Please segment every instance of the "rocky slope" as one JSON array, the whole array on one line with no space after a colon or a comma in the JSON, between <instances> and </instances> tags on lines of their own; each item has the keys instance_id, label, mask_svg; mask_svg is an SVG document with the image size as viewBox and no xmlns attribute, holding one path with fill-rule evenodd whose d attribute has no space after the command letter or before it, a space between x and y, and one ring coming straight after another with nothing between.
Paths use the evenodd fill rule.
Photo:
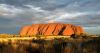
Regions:
<instances>
[{"instance_id":1,"label":"rocky slope","mask_svg":"<svg viewBox=\"0 0 100 53\"><path fill-rule=\"evenodd\" d=\"M22 27L21 32L20 30L20 35L23 36L27 36L40 35L66 35L79 34L84 33L84 31L82 27L80 26L76 26L71 24L67 24L55 23L49 23L47 24L35 24L28 26L26 26Z\"/></svg>"}]
</instances>

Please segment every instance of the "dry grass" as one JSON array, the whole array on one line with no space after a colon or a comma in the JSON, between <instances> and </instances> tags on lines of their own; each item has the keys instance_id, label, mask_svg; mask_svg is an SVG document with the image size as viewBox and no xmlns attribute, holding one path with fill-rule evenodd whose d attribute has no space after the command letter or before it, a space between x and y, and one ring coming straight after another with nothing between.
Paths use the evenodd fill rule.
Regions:
<instances>
[{"instance_id":1,"label":"dry grass","mask_svg":"<svg viewBox=\"0 0 100 53\"><path fill-rule=\"evenodd\" d=\"M84 36L82 37L83 36L71 38L68 36L40 36L36 37L38 36L30 37L23 37L13 36L13 35L10 37L11 36L7 37L6 36L8 35L6 34L2 34L5 35L6 35L5 37L2 37L0 39L0 53L100 53L100 48L99 50L100 46L99 47L100 43L100 37L90 37Z\"/></svg>"}]
</instances>

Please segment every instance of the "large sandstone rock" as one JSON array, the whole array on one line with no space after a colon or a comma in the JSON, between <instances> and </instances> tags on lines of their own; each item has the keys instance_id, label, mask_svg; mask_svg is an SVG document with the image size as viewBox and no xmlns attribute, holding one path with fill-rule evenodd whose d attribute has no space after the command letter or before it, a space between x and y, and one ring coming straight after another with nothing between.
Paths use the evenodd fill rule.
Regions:
<instances>
[{"instance_id":1,"label":"large sandstone rock","mask_svg":"<svg viewBox=\"0 0 100 53\"><path fill-rule=\"evenodd\" d=\"M61 33L59 32L61 32L63 28L63 24L57 24L53 33L55 35L61 35Z\"/></svg>"},{"instance_id":2,"label":"large sandstone rock","mask_svg":"<svg viewBox=\"0 0 100 53\"><path fill-rule=\"evenodd\" d=\"M73 27L76 27L70 24L65 24L64 29L65 30L61 33L64 35L70 35L74 34L74 30Z\"/></svg>"},{"instance_id":3,"label":"large sandstone rock","mask_svg":"<svg viewBox=\"0 0 100 53\"><path fill-rule=\"evenodd\" d=\"M47 29L44 34L47 35L54 35L53 32L55 29L57 24L49 24Z\"/></svg>"},{"instance_id":4,"label":"large sandstone rock","mask_svg":"<svg viewBox=\"0 0 100 53\"><path fill-rule=\"evenodd\" d=\"M21 36L27 35L28 36L41 35L66 35L79 34L84 33L84 31L81 26L76 26L71 24L67 24L55 23L50 23L48 24L35 24L28 26L21 27L23 28L21 30L20 33Z\"/></svg>"},{"instance_id":5,"label":"large sandstone rock","mask_svg":"<svg viewBox=\"0 0 100 53\"><path fill-rule=\"evenodd\" d=\"M30 36L34 34L33 32L34 30L34 25L33 27L32 25L27 34L28 35Z\"/></svg>"},{"instance_id":6,"label":"large sandstone rock","mask_svg":"<svg viewBox=\"0 0 100 53\"><path fill-rule=\"evenodd\" d=\"M83 32L84 32L81 26L77 26L75 27L76 29L75 33L78 35L80 35L82 31Z\"/></svg>"},{"instance_id":7,"label":"large sandstone rock","mask_svg":"<svg viewBox=\"0 0 100 53\"><path fill-rule=\"evenodd\" d=\"M28 31L30 30L31 26L26 26L22 27L22 28L20 32L20 35L23 36L27 35Z\"/></svg>"}]
</instances>

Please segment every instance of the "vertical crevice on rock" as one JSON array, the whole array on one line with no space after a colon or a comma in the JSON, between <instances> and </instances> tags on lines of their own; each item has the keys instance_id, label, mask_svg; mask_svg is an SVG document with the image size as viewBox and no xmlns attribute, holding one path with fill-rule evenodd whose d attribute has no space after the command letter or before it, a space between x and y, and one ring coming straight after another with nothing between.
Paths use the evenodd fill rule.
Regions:
<instances>
[{"instance_id":1,"label":"vertical crevice on rock","mask_svg":"<svg viewBox=\"0 0 100 53\"><path fill-rule=\"evenodd\" d=\"M62 34L66 27L67 26L63 26L63 27L59 33L58 35L64 35Z\"/></svg>"},{"instance_id":2,"label":"vertical crevice on rock","mask_svg":"<svg viewBox=\"0 0 100 53\"><path fill-rule=\"evenodd\" d=\"M74 35L76 33L76 29L75 26L71 25L72 31L73 29Z\"/></svg>"},{"instance_id":3,"label":"vertical crevice on rock","mask_svg":"<svg viewBox=\"0 0 100 53\"><path fill-rule=\"evenodd\" d=\"M49 25L47 25L47 27L44 32L43 34L45 34L47 31L49 27Z\"/></svg>"},{"instance_id":4,"label":"vertical crevice on rock","mask_svg":"<svg viewBox=\"0 0 100 53\"><path fill-rule=\"evenodd\" d=\"M48 25L44 25L42 29L41 30L41 34L44 35L45 29L47 26Z\"/></svg>"},{"instance_id":5,"label":"vertical crevice on rock","mask_svg":"<svg viewBox=\"0 0 100 53\"><path fill-rule=\"evenodd\" d=\"M52 33L54 35L55 35L54 32L55 31L58 24L57 24L54 29Z\"/></svg>"}]
</instances>

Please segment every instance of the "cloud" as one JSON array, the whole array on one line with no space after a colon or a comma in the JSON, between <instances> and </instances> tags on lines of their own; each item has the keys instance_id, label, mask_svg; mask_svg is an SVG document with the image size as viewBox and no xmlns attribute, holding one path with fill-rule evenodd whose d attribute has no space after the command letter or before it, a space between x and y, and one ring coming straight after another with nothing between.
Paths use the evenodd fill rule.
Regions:
<instances>
[{"instance_id":1,"label":"cloud","mask_svg":"<svg viewBox=\"0 0 100 53\"><path fill-rule=\"evenodd\" d=\"M56 14L52 15L51 15L45 18L49 18L49 20L46 22L52 22L50 21L57 22L55 21L60 22L58 21L62 22L66 20L66 23L68 21L73 22L75 22L70 20L77 20L86 19L85 18L79 18L82 17L86 16L86 18L87 19L91 17L88 17L88 16L97 15L95 16L100 15L100 11L96 11L98 12L75 12L71 13L65 12L57 12ZM81 22L80 20L79 22ZM51 18L52 19L50 19L50 18ZM78 24L78 23L77 22L77 24ZM85 21L85 20L84 20L84 21Z\"/></svg>"},{"instance_id":2,"label":"cloud","mask_svg":"<svg viewBox=\"0 0 100 53\"><path fill-rule=\"evenodd\" d=\"M41 12L45 12L45 10L42 10L41 7L37 7L30 5L23 5L27 7L28 7L34 11Z\"/></svg>"},{"instance_id":3,"label":"cloud","mask_svg":"<svg viewBox=\"0 0 100 53\"><path fill-rule=\"evenodd\" d=\"M23 5L28 8L22 8L11 5L4 4L0 4L0 16L3 16L7 18L9 17L10 18L14 18L20 15L25 15L29 13L29 14L33 14L29 16L31 16L35 14L39 14L43 13L44 14L48 13L49 12L42 9L40 8L42 7L36 7L32 5ZM40 16L41 16L42 15L40 15Z\"/></svg>"},{"instance_id":4,"label":"cloud","mask_svg":"<svg viewBox=\"0 0 100 53\"><path fill-rule=\"evenodd\" d=\"M0 0L0 29L3 28L3 29L5 28L6 29L20 27L24 25L27 25L35 23L47 23L56 22L69 23L77 25L81 25L81 26L89 28L89 26L91 30L94 26L95 29L98 25L99 28L100 22L100 1L98 0L81 0L83 1L79 0L8 0L10 1L6 0ZM88 30L87 28L86 30ZM99 29L98 31L100 31Z\"/></svg>"},{"instance_id":5,"label":"cloud","mask_svg":"<svg viewBox=\"0 0 100 53\"><path fill-rule=\"evenodd\" d=\"M1 4L1 7L3 10L2 10L3 12L0 13L1 15L6 16L8 18L10 16L11 19L11 15L14 18L14 17L20 17L23 18L24 17L25 18L26 17L27 18L27 17L31 17L31 18L34 17L33 19L38 20L39 19L41 20L41 18L44 20L52 20L52 19L55 19L57 21L57 20L62 20L62 19L75 19L73 17L83 16L83 15L91 14L91 12L67 12L64 7L64 10L63 9L57 9L57 10L55 10L52 12L52 11L51 12L46 10L43 10L42 7L36 7L32 5L23 5L28 8L19 8L11 5ZM74 2L74 3L70 4L68 6L65 7L68 7L68 6L78 6L79 4L78 2ZM100 12L96 13L96 14L100 14ZM10 9L13 9L13 10L10 10ZM45 17L45 18L42 18L42 17ZM36 17L37 19L35 19ZM53 1L55 3L55 2ZM74 5L74 4L76 4ZM5 12L3 13L3 12ZM28 15L26 16L26 15ZM52 2L51 2L52 3ZM62 11L63 10L63 11ZM93 13L93 12L92 12ZM95 13L95 12L94 13ZM18 19L18 18L17 18ZM20 18L19 18L20 19Z\"/></svg>"},{"instance_id":6,"label":"cloud","mask_svg":"<svg viewBox=\"0 0 100 53\"><path fill-rule=\"evenodd\" d=\"M14 6L4 4L0 4L0 16L6 16L10 18L15 17L13 16L17 16L15 15L22 12L22 10L18 8L17 8Z\"/></svg>"}]
</instances>

